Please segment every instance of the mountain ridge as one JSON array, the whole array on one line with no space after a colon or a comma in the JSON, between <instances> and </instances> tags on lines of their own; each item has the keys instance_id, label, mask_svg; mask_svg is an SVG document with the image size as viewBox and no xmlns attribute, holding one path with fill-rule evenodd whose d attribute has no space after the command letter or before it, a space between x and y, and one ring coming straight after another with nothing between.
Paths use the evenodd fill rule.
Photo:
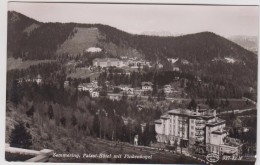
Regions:
<instances>
[{"instance_id":1,"label":"mountain ridge","mask_svg":"<svg viewBox=\"0 0 260 165\"><path fill-rule=\"evenodd\" d=\"M65 55L72 54L72 49L67 47L75 47L73 54L79 55L83 55L85 50L91 47L98 47L102 49L101 54L114 57L129 56L138 56L154 63L158 62L166 66L170 66L167 58L177 58L181 59L173 65L177 65L183 72L192 72L200 75L217 76L223 76L223 78L234 77L239 81L243 81L247 84L252 84L250 81L255 83L257 75L257 58L254 53L249 51L235 43L223 37L212 32L203 32L173 37L152 36L131 34L111 26L99 24L65 23L42 23L27 17L19 13L8 12L8 56L18 58L34 60L54 59L59 55ZM39 26L31 30L29 35L24 33L24 29L34 23L39 24ZM80 31L75 31L75 27L83 29L82 34L86 36L81 40L78 38L82 35L76 35ZM97 34L86 32L91 28L97 28ZM12 23L13 17L18 15L20 20ZM234 63L226 62L225 64L225 59L234 60ZM184 60L188 61L189 65L180 62ZM66 49L61 49L67 43Z\"/></svg>"}]
</instances>

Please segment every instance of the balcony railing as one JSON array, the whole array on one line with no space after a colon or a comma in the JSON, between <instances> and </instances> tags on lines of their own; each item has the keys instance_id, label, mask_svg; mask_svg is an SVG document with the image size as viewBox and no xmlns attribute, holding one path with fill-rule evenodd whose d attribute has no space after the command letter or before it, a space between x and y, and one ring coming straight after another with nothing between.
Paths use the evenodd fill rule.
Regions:
<instances>
[{"instance_id":1,"label":"balcony railing","mask_svg":"<svg viewBox=\"0 0 260 165\"><path fill-rule=\"evenodd\" d=\"M196 131L195 136L203 136L204 134L204 132L197 132Z\"/></svg>"},{"instance_id":2,"label":"balcony railing","mask_svg":"<svg viewBox=\"0 0 260 165\"><path fill-rule=\"evenodd\" d=\"M203 130L205 126L203 125L199 125L194 128L197 130Z\"/></svg>"},{"instance_id":3,"label":"balcony railing","mask_svg":"<svg viewBox=\"0 0 260 165\"><path fill-rule=\"evenodd\" d=\"M39 151L26 149L11 147L10 148L10 144L6 144L5 146L5 150L6 154L9 154L10 159L16 159L11 157L13 156L11 155L19 155L19 157L23 157L27 158L30 157L30 159L24 161L27 162L48 162L50 158L53 154L53 150L45 149ZM20 160L6 160L9 161L22 161Z\"/></svg>"},{"instance_id":4,"label":"balcony railing","mask_svg":"<svg viewBox=\"0 0 260 165\"><path fill-rule=\"evenodd\" d=\"M205 127L205 124L203 123L196 123L196 126L201 126Z\"/></svg>"},{"instance_id":5,"label":"balcony railing","mask_svg":"<svg viewBox=\"0 0 260 165\"><path fill-rule=\"evenodd\" d=\"M202 136L198 137L196 137L196 141L201 142L204 140L204 137Z\"/></svg>"},{"instance_id":6,"label":"balcony railing","mask_svg":"<svg viewBox=\"0 0 260 165\"><path fill-rule=\"evenodd\" d=\"M205 124L205 121L200 119L198 120L196 120L195 123L198 124Z\"/></svg>"}]
</instances>

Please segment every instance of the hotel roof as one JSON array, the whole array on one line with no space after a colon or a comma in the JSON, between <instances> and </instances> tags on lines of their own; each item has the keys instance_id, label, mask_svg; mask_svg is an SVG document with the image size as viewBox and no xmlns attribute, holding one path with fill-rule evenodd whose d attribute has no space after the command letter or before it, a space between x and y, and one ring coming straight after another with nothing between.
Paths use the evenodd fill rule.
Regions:
<instances>
[{"instance_id":1,"label":"hotel roof","mask_svg":"<svg viewBox=\"0 0 260 165\"><path fill-rule=\"evenodd\" d=\"M213 131L212 134L216 134L221 135L226 133L228 132L224 131L216 130L217 131Z\"/></svg>"},{"instance_id":2,"label":"hotel roof","mask_svg":"<svg viewBox=\"0 0 260 165\"><path fill-rule=\"evenodd\" d=\"M163 115L162 117L161 115L161 119L167 119L171 118L167 115Z\"/></svg>"},{"instance_id":3,"label":"hotel roof","mask_svg":"<svg viewBox=\"0 0 260 165\"><path fill-rule=\"evenodd\" d=\"M225 120L219 119L217 120L212 122L206 123L207 126L211 127L214 126L212 127L216 126L221 125L225 123Z\"/></svg>"},{"instance_id":4,"label":"hotel roof","mask_svg":"<svg viewBox=\"0 0 260 165\"><path fill-rule=\"evenodd\" d=\"M153 85L152 82L142 82L142 84L141 82L142 86L149 86Z\"/></svg>"},{"instance_id":5,"label":"hotel roof","mask_svg":"<svg viewBox=\"0 0 260 165\"><path fill-rule=\"evenodd\" d=\"M193 114L195 112L190 111L192 110L186 109L174 109L167 112L170 114L176 114L189 116Z\"/></svg>"},{"instance_id":6,"label":"hotel roof","mask_svg":"<svg viewBox=\"0 0 260 165\"><path fill-rule=\"evenodd\" d=\"M158 120L155 120L154 123L157 124L162 124L162 122L159 118Z\"/></svg>"}]
</instances>

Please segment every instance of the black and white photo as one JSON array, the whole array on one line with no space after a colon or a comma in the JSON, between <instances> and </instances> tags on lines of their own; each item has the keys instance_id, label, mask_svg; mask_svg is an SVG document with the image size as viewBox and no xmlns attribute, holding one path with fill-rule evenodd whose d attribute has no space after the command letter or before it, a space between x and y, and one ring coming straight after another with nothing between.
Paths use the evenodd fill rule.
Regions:
<instances>
[{"instance_id":1,"label":"black and white photo","mask_svg":"<svg viewBox=\"0 0 260 165\"><path fill-rule=\"evenodd\" d=\"M229 5L137 3L53 2L9 2L8 3L7 26L7 46L5 140L5 161L26 162L91 163L178 164L251 165L255 164L257 151L257 81L259 33L259 6L249 5Z\"/></svg>"}]
</instances>

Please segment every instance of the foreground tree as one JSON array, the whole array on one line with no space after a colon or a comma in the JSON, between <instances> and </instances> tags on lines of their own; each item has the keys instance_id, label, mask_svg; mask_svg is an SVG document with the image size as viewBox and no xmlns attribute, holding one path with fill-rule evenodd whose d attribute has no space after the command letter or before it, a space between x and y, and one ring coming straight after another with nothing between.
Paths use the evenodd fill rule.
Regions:
<instances>
[{"instance_id":1,"label":"foreground tree","mask_svg":"<svg viewBox=\"0 0 260 165\"><path fill-rule=\"evenodd\" d=\"M191 110L196 110L197 104L195 100L196 99L192 99L187 108Z\"/></svg>"},{"instance_id":2,"label":"foreground tree","mask_svg":"<svg viewBox=\"0 0 260 165\"><path fill-rule=\"evenodd\" d=\"M16 125L12 132L11 131L10 140L10 146L15 147L29 149L32 144L32 137L30 133L28 132L27 131L23 124L24 123L19 123L21 124Z\"/></svg>"},{"instance_id":3,"label":"foreground tree","mask_svg":"<svg viewBox=\"0 0 260 165\"><path fill-rule=\"evenodd\" d=\"M52 105L49 105L48 109L48 113L49 119L53 119L54 115L53 109Z\"/></svg>"}]
</instances>

